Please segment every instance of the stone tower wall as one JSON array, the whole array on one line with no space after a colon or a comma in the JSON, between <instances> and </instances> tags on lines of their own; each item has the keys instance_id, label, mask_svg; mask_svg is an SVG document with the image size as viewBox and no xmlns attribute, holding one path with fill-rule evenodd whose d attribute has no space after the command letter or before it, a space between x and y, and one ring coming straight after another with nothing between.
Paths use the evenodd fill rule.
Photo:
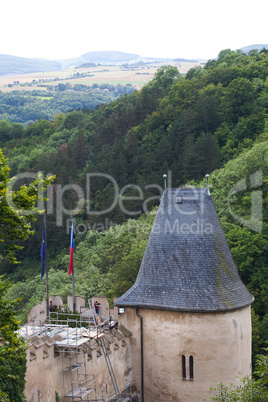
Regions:
<instances>
[{"instance_id":1,"label":"stone tower wall","mask_svg":"<svg viewBox=\"0 0 268 402\"><path fill-rule=\"evenodd\" d=\"M143 318L144 377L144 398L146 402L161 401L199 402L210 395L210 387L216 386L219 381L226 384L235 382L237 377L242 377L251 373L251 310L249 306L235 311L214 313L198 313L176 312L141 308L137 311ZM141 397L141 374L140 321L135 308L125 308L119 319L132 333L130 340L133 369L133 379ZM185 355L186 369L186 379L182 379L182 355ZM190 379L189 364L190 355L193 357L193 379Z\"/></svg>"}]
</instances>

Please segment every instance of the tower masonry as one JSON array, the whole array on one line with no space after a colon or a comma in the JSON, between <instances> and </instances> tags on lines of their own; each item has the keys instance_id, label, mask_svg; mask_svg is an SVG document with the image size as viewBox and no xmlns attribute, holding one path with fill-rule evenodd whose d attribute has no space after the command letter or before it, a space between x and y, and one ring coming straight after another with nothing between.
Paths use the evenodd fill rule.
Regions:
<instances>
[{"instance_id":1,"label":"tower masonry","mask_svg":"<svg viewBox=\"0 0 268 402\"><path fill-rule=\"evenodd\" d=\"M167 189L163 195L135 284L115 303L120 312L120 322L131 331L130 348L132 356L133 371L132 375L139 392L139 400L148 402L153 401L187 401L196 402L210 396L210 387L216 386L218 382L235 383L236 379L251 374L251 305L253 297L241 281L229 248L208 189Z\"/></svg>"}]
</instances>

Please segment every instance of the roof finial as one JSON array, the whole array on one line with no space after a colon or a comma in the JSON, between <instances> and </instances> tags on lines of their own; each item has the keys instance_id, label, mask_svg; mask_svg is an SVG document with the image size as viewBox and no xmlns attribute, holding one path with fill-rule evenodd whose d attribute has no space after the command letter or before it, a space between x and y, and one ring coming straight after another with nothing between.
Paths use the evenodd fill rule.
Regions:
<instances>
[{"instance_id":1,"label":"roof finial","mask_svg":"<svg viewBox=\"0 0 268 402\"><path fill-rule=\"evenodd\" d=\"M165 174L163 175L164 181L165 194L166 196L167 190L167 182L166 184L167 175Z\"/></svg>"},{"instance_id":2,"label":"roof finial","mask_svg":"<svg viewBox=\"0 0 268 402\"><path fill-rule=\"evenodd\" d=\"M209 189L209 174L206 174L205 176L207 180L207 195L211 195Z\"/></svg>"}]
</instances>

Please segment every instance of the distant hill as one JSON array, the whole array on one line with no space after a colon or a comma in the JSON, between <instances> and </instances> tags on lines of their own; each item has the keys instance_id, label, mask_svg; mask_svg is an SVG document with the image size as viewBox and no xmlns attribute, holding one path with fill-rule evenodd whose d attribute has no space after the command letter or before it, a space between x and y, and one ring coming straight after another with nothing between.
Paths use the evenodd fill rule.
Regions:
<instances>
[{"instance_id":1,"label":"distant hill","mask_svg":"<svg viewBox=\"0 0 268 402\"><path fill-rule=\"evenodd\" d=\"M192 62L198 60L163 58L142 57L137 54L128 53L116 51L94 51L83 54L79 57L75 58L59 60L53 60L29 58L25 58L4 54L0 55L0 75L14 75L41 72L57 71L72 67L81 67L90 66L90 63L105 65L112 65L135 64L140 62L149 63L159 63L168 64L173 61Z\"/></svg>"},{"instance_id":2,"label":"distant hill","mask_svg":"<svg viewBox=\"0 0 268 402\"><path fill-rule=\"evenodd\" d=\"M245 53L247 53L251 50L256 49L259 51L263 49L263 48L268 49L268 44L253 44L255 45L251 45L244 47L241 48L241 50Z\"/></svg>"},{"instance_id":3,"label":"distant hill","mask_svg":"<svg viewBox=\"0 0 268 402\"><path fill-rule=\"evenodd\" d=\"M117 51L92 51L81 55L80 57L61 60L51 60L36 58L25 58L4 54L0 55L0 75L15 75L40 72L59 71L71 67L81 67L90 66L90 63L105 65L112 65L135 64L140 62L147 63L157 63L168 64L173 61L178 62L188 62L205 61L200 59L191 59L175 58L143 57L136 54ZM268 44L256 44L241 48L242 51L246 53L253 49L260 50L264 48L268 48Z\"/></svg>"},{"instance_id":4,"label":"distant hill","mask_svg":"<svg viewBox=\"0 0 268 402\"><path fill-rule=\"evenodd\" d=\"M140 56L136 54L127 53L116 51L91 51L93 52L86 53L81 56L82 58L86 60L86 62L105 64L117 64L130 63L137 60L138 59L140 59Z\"/></svg>"},{"instance_id":5,"label":"distant hill","mask_svg":"<svg viewBox=\"0 0 268 402\"><path fill-rule=\"evenodd\" d=\"M61 60L57 60L62 66L62 70L71 67L87 67L91 64L112 65L121 65L125 63L133 63L138 61L142 58L136 54L127 53L116 51L93 51L84 54L77 58Z\"/></svg>"},{"instance_id":6,"label":"distant hill","mask_svg":"<svg viewBox=\"0 0 268 402\"><path fill-rule=\"evenodd\" d=\"M12 75L32 73L39 72L44 72L60 70L62 67L60 62L56 61L52 61L44 59L24 58L10 55L0 54L0 75Z\"/></svg>"},{"instance_id":7,"label":"distant hill","mask_svg":"<svg viewBox=\"0 0 268 402\"><path fill-rule=\"evenodd\" d=\"M56 71L72 67L80 66L88 63L118 65L137 62L141 60L140 56L136 54L127 53L115 51L96 51L87 53L75 58L60 60L51 60L43 59L25 58L4 54L0 55L0 75L14 75L41 72Z\"/></svg>"},{"instance_id":8,"label":"distant hill","mask_svg":"<svg viewBox=\"0 0 268 402\"><path fill-rule=\"evenodd\" d=\"M172 58L146 57L139 56L138 54L127 53L116 51L94 51L82 55L80 59L86 60L86 63L91 63L107 65L117 65L128 64L132 65L133 64L137 65L139 63L168 63L173 61L190 62L194 62L198 61L195 59L187 60L189 59L177 58L176 59Z\"/></svg>"},{"instance_id":9,"label":"distant hill","mask_svg":"<svg viewBox=\"0 0 268 402\"><path fill-rule=\"evenodd\" d=\"M24 58L11 55L0 54L0 75L14 75L41 72L57 71L72 67L81 67L90 66L90 63L105 65L113 65L134 64L142 62L145 63L159 63L168 64L173 61L178 62L187 62L206 61L199 59L168 58L150 57L143 57L136 54L117 51L92 51L81 55L80 57L60 60L50 60L38 58ZM254 44L256 45L251 45L241 48L242 51L246 53L253 49L260 50L264 48L268 49L268 44Z\"/></svg>"}]
</instances>

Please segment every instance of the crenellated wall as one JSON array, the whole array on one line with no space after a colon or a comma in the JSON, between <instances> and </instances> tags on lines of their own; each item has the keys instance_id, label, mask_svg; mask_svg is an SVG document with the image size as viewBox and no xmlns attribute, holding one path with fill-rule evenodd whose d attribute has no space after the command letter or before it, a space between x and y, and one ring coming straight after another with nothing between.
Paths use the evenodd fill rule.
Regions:
<instances>
[{"instance_id":1,"label":"crenellated wall","mask_svg":"<svg viewBox=\"0 0 268 402\"><path fill-rule=\"evenodd\" d=\"M46 299L39 303L38 303L34 306L28 311L28 323L37 322L43 324L47 317L47 303ZM49 297L49 305L52 300L52 305L57 307L59 309L63 308L64 306L62 299L59 295L53 295Z\"/></svg>"},{"instance_id":2,"label":"crenellated wall","mask_svg":"<svg viewBox=\"0 0 268 402\"><path fill-rule=\"evenodd\" d=\"M109 303L106 297L92 297L88 302L89 306L86 308L86 302L84 298L79 296L75 296L76 306L76 311L84 315L91 314L95 314L94 308L94 304L97 300L100 304L99 312L101 316L106 317L111 317L115 320L119 319L118 318L118 307L110 308ZM47 308L45 299L40 303L38 303L34 306L28 311L28 323L36 322L39 324L43 324L47 318L47 314L46 310ZM52 301L52 305L58 309L59 311L64 308L64 304L62 298L58 295L53 295L49 297L49 305ZM67 306L69 311L72 312L73 310L73 296L67 296ZM115 298L114 301L115 302L118 298Z\"/></svg>"},{"instance_id":3,"label":"crenellated wall","mask_svg":"<svg viewBox=\"0 0 268 402\"><path fill-rule=\"evenodd\" d=\"M75 307L77 312L80 312L81 308L84 308L85 306L85 299L79 296L75 296ZM73 296L67 296L67 304L69 311L73 311Z\"/></svg>"},{"instance_id":4,"label":"crenellated wall","mask_svg":"<svg viewBox=\"0 0 268 402\"><path fill-rule=\"evenodd\" d=\"M81 349L76 353L70 352L71 349L63 351L63 348L56 347L56 343L61 338L57 335L51 337L46 335L42 337L32 336L27 352L27 366L25 396L27 402L55 402L55 392L57 392L62 399L72 388L72 382L77 382L77 375L86 373L89 377L95 374L96 397L94 392L89 396L93 399L98 398L106 398L112 395L114 392L104 356L99 342L92 341L84 343ZM130 342L131 334L125 327L121 327L117 330L113 330L104 337L106 346L109 351L109 357L120 389L132 380L132 361L130 351ZM67 370L74 362L83 364L77 369L73 371Z\"/></svg>"}]
</instances>

